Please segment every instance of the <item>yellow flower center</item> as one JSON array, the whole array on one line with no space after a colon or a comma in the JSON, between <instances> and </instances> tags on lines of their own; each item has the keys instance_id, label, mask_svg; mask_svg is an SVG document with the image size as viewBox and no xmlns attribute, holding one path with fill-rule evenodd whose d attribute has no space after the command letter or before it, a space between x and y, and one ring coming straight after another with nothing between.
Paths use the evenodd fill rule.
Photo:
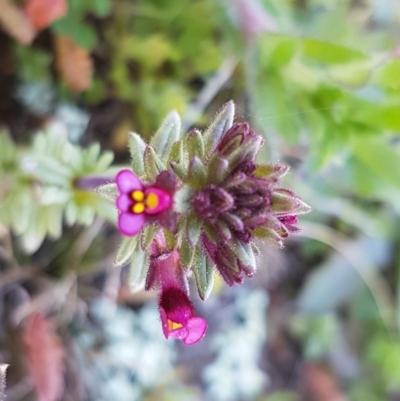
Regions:
<instances>
[{"instance_id":1,"label":"yellow flower center","mask_svg":"<svg viewBox=\"0 0 400 401\"><path fill-rule=\"evenodd\" d=\"M183 326L182 324L174 322L169 319L168 320L168 330L171 331L182 328Z\"/></svg>"},{"instance_id":2,"label":"yellow flower center","mask_svg":"<svg viewBox=\"0 0 400 401\"><path fill-rule=\"evenodd\" d=\"M131 193L131 197L135 202L135 203L132 207L132 212L136 214L140 214L144 212L146 208L153 209L157 207L159 203L159 198L157 194L152 192L150 192L145 196L144 192L140 190L136 190Z\"/></svg>"},{"instance_id":3,"label":"yellow flower center","mask_svg":"<svg viewBox=\"0 0 400 401\"><path fill-rule=\"evenodd\" d=\"M137 203L133 205L132 210L133 213L139 214L144 212L145 208L145 207L144 203L140 202L137 202Z\"/></svg>"},{"instance_id":4,"label":"yellow flower center","mask_svg":"<svg viewBox=\"0 0 400 401\"><path fill-rule=\"evenodd\" d=\"M150 192L147 196L145 202L147 207L151 209L153 209L157 207L159 203L159 199L157 195L157 194Z\"/></svg>"}]
</instances>

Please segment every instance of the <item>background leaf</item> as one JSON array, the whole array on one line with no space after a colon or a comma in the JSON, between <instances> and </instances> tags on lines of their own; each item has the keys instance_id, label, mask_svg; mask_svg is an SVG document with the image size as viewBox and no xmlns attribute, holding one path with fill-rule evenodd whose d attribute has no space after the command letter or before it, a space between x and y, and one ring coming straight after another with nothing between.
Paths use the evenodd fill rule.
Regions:
<instances>
[{"instance_id":1,"label":"background leaf","mask_svg":"<svg viewBox=\"0 0 400 401\"><path fill-rule=\"evenodd\" d=\"M38 401L55 401L60 399L64 388L63 367L65 354L60 338L55 334L53 325L50 319L40 314L33 314L27 318L23 332L23 340L27 350L27 358L29 371L34 383L38 399Z\"/></svg>"}]
</instances>

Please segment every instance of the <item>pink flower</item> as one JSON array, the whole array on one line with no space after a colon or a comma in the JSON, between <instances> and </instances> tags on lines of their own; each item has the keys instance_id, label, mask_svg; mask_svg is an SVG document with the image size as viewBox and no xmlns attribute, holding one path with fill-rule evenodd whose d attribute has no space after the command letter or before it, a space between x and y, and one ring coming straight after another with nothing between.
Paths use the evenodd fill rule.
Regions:
<instances>
[{"instance_id":1,"label":"pink flower","mask_svg":"<svg viewBox=\"0 0 400 401\"><path fill-rule=\"evenodd\" d=\"M159 308L163 332L166 338L170 337L182 340L187 345L191 345L196 343L202 339L207 328L207 321L201 317L195 315L195 310L188 296L188 289L186 275L181 266L179 253L177 249L171 251L166 249L165 240L162 234L158 234L151 247L150 265L149 272L146 283L146 289L160 287L159 302Z\"/></svg>"},{"instance_id":2,"label":"pink flower","mask_svg":"<svg viewBox=\"0 0 400 401\"><path fill-rule=\"evenodd\" d=\"M125 169L119 172L116 178L116 183L118 187L120 194L117 199L117 207L120 212L118 222L119 229L125 236L133 236L140 232L147 218L162 213L171 207L172 201L171 194L164 189L153 186L145 186L133 172Z\"/></svg>"},{"instance_id":3,"label":"pink flower","mask_svg":"<svg viewBox=\"0 0 400 401\"><path fill-rule=\"evenodd\" d=\"M159 308L164 336L167 338L171 337L182 340L187 345L191 345L196 343L201 340L205 333L207 326L206 320L201 317L194 316L194 310L193 306L185 292L181 289L177 287L171 287L164 289L162 289L159 300Z\"/></svg>"}]
</instances>

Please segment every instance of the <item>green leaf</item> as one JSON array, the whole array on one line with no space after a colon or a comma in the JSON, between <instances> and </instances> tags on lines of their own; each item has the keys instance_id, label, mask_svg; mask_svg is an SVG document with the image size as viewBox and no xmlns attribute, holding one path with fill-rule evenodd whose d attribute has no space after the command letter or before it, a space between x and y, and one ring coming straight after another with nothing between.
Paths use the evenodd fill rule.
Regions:
<instances>
[{"instance_id":1,"label":"green leaf","mask_svg":"<svg viewBox=\"0 0 400 401\"><path fill-rule=\"evenodd\" d=\"M293 214L297 215L309 213L311 209L306 203L296 196L290 191L283 189L276 189L272 194L272 203L271 208L275 216L282 215Z\"/></svg>"},{"instance_id":2,"label":"green leaf","mask_svg":"<svg viewBox=\"0 0 400 401\"><path fill-rule=\"evenodd\" d=\"M187 170L182 164L174 163L176 162L171 162L170 165L171 168L175 174L181 181L186 182L187 178Z\"/></svg>"},{"instance_id":3,"label":"green leaf","mask_svg":"<svg viewBox=\"0 0 400 401\"><path fill-rule=\"evenodd\" d=\"M144 157L144 168L146 179L150 182L154 182L157 176L161 171L166 170L166 168L151 146L147 146L145 150Z\"/></svg>"},{"instance_id":4,"label":"green leaf","mask_svg":"<svg viewBox=\"0 0 400 401\"><path fill-rule=\"evenodd\" d=\"M348 63L354 61L362 61L367 59L367 56L360 51L351 49L340 45L328 42L318 40L314 39L305 39L302 41L303 45L303 52L306 57L312 60L332 65L337 64L341 64Z\"/></svg>"},{"instance_id":5,"label":"green leaf","mask_svg":"<svg viewBox=\"0 0 400 401\"><path fill-rule=\"evenodd\" d=\"M269 245L273 247L280 248L282 247L282 237L276 232L271 228L259 227L258 227L254 230L253 231L253 235L258 238L262 239L263 241L267 241Z\"/></svg>"},{"instance_id":6,"label":"green leaf","mask_svg":"<svg viewBox=\"0 0 400 401\"><path fill-rule=\"evenodd\" d=\"M144 155L147 145L143 140L140 135L130 131L128 140L129 148L132 161L132 169L138 176L142 176L144 173Z\"/></svg>"},{"instance_id":7,"label":"green leaf","mask_svg":"<svg viewBox=\"0 0 400 401\"><path fill-rule=\"evenodd\" d=\"M232 238L229 242L232 251L237 257L247 268L252 268L255 272L256 268L256 261L253 250L251 246L251 244L247 244L243 243L242 242Z\"/></svg>"},{"instance_id":8,"label":"green leaf","mask_svg":"<svg viewBox=\"0 0 400 401\"><path fill-rule=\"evenodd\" d=\"M202 159L204 154L204 144L203 137L201 133L201 132L196 129L190 132L186 137L186 147L188 154L188 158L190 161L193 157L197 157L201 159Z\"/></svg>"},{"instance_id":9,"label":"green leaf","mask_svg":"<svg viewBox=\"0 0 400 401\"><path fill-rule=\"evenodd\" d=\"M186 221L186 235L188 239L190 244L194 247L195 247L199 239L199 238L201 231L202 223L199 219L194 213L191 213L187 216Z\"/></svg>"},{"instance_id":10,"label":"green leaf","mask_svg":"<svg viewBox=\"0 0 400 401\"><path fill-rule=\"evenodd\" d=\"M194 258L196 250L196 246L192 246L186 238L183 238L182 241L180 250L181 262L182 266L186 269L190 269L193 263Z\"/></svg>"},{"instance_id":11,"label":"green leaf","mask_svg":"<svg viewBox=\"0 0 400 401\"><path fill-rule=\"evenodd\" d=\"M51 54L32 47L15 43L14 48L15 54L17 58L16 65L18 68L18 76L27 82L37 83L38 82L45 82L49 80L51 60L52 59Z\"/></svg>"},{"instance_id":12,"label":"green leaf","mask_svg":"<svg viewBox=\"0 0 400 401\"><path fill-rule=\"evenodd\" d=\"M288 165L271 163L266 163L268 164L259 164L253 174L257 177L264 178L268 178L276 180L278 180L282 178L289 172L290 168Z\"/></svg>"},{"instance_id":13,"label":"green leaf","mask_svg":"<svg viewBox=\"0 0 400 401\"><path fill-rule=\"evenodd\" d=\"M299 44L298 38L289 37L285 37L280 39L276 46L271 53L268 58L268 62L270 66L275 68L280 69L289 64L295 55ZM269 36L265 38L267 40L271 37Z\"/></svg>"},{"instance_id":14,"label":"green leaf","mask_svg":"<svg viewBox=\"0 0 400 401\"><path fill-rule=\"evenodd\" d=\"M44 206L53 205L63 205L67 203L71 198L71 193L65 189L57 187L52 187L48 186L43 188L41 193L40 200L40 205Z\"/></svg>"},{"instance_id":15,"label":"green leaf","mask_svg":"<svg viewBox=\"0 0 400 401\"><path fill-rule=\"evenodd\" d=\"M351 144L354 155L363 163L367 166L379 177L386 182L400 189L400 152L394 150L385 143L378 139L365 136L358 136L353 138Z\"/></svg>"},{"instance_id":16,"label":"green leaf","mask_svg":"<svg viewBox=\"0 0 400 401\"><path fill-rule=\"evenodd\" d=\"M376 128L379 130L391 130L396 132L400 132L400 115L399 111L400 105L399 103L391 104L386 104L366 103L360 105L363 107L355 111L355 116L357 120Z\"/></svg>"},{"instance_id":17,"label":"green leaf","mask_svg":"<svg viewBox=\"0 0 400 401\"><path fill-rule=\"evenodd\" d=\"M46 233L46 228L45 213L44 209L40 209L38 208L35 212L31 214L30 219L29 225L26 230L23 234L20 239L23 247L26 252L30 254L34 253L39 248L43 241L45 237Z\"/></svg>"},{"instance_id":18,"label":"green leaf","mask_svg":"<svg viewBox=\"0 0 400 401\"><path fill-rule=\"evenodd\" d=\"M107 170L110 166L114 158L114 156L113 152L109 151L104 151L98 159L97 162L93 162L93 168L94 172L101 173L103 173L107 171Z\"/></svg>"},{"instance_id":19,"label":"green leaf","mask_svg":"<svg viewBox=\"0 0 400 401\"><path fill-rule=\"evenodd\" d=\"M99 143L97 142L93 144L92 144L86 149L84 150L85 156L86 161L88 165L92 165L95 164L99 156L101 151L101 147Z\"/></svg>"},{"instance_id":20,"label":"green leaf","mask_svg":"<svg viewBox=\"0 0 400 401\"><path fill-rule=\"evenodd\" d=\"M193 271L195 276L196 284L200 298L204 301L208 298L212 291L214 283L214 265L211 260L207 257L203 251L199 250L196 253L193 263Z\"/></svg>"},{"instance_id":21,"label":"green leaf","mask_svg":"<svg viewBox=\"0 0 400 401\"><path fill-rule=\"evenodd\" d=\"M218 184L224 181L230 172L229 165L229 161L221 157L215 152L211 157L209 162L207 166L207 182Z\"/></svg>"},{"instance_id":22,"label":"green leaf","mask_svg":"<svg viewBox=\"0 0 400 401\"><path fill-rule=\"evenodd\" d=\"M12 140L7 132L0 130L0 147L2 151L0 155L0 173L7 172L12 172L16 168L17 164L17 150Z\"/></svg>"},{"instance_id":23,"label":"green leaf","mask_svg":"<svg viewBox=\"0 0 400 401\"><path fill-rule=\"evenodd\" d=\"M176 111L171 111L167 116L156 133L152 138L150 144L158 154L161 160L165 160L168 156L170 152L172 145L180 138L181 126L181 121L179 115Z\"/></svg>"},{"instance_id":24,"label":"green leaf","mask_svg":"<svg viewBox=\"0 0 400 401\"><path fill-rule=\"evenodd\" d=\"M144 288L145 283L149 266L148 256L148 252L144 251L139 247L138 247L133 254L131 260L129 276L129 283L130 289L134 292L141 290Z\"/></svg>"},{"instance_id":25,"label":"green leaf","mask_svg":"<svg viewBox=\"0 0 400 401\"><path fill-rule=\"evenodd\" d=\"M225 132L229 130L233 124L233 122L235 111L235 106L233 101L230 101L224 105L210 125L206 130L203 135L205 147L205 153L206 157L209 157L216 147L221 139Z\"/></svg>"},{"instance_id":26,"label":"green leaf","mask_svg":"<svg viewBox=\"0 0 400 401\"><path fill-rule=\"evenodd\" d=\"M117 266L121 266L123 265L129 260L133 253L138 247L138 236L128 237L124 236L118 250L115 260L114 264Z\"/></svg>"},{"instance_id":27,"label":"green leaf","mask_svg":"<svg viewBox=\"0 0 400 401\"><path fill-rule=\"evenodd\" d=\"M172 145L170 153L168 157L168 161L167 164L168 166L172 162L179 165L183 165L184 161L184 150L183 143L181 140L176 142Z\"/></svg>"},{"instance_id":28,"label":"green leaf","mask_svg":"<svg viewBox=\"0 0 400 401\"><path fill-rule=\"evenodd\" d=\"M234 170L242 161L248 158L253 158L257 154L263 143L263 139L259 136L256 136L238 148L225 158L229 163L229 167L230 171Z\"/></svg>"},{"instance_id":29,"label":"green leaf","mask_svg":"<svg viewBox=\"0 0 400 401\"><path fill-rule=\"evenodd\" d=\"M150 246L152 243L159 230L159 226L156 224L149 224L144 227L140 235L141 246L144 251L148 251Z\"/></svg>"},{"instance_id":30,"label":"green leaf","mask_svg":"<svg viewBox=\"0 0 400 401\"><path fill-rule=\"evenodd\" d=\"M211 224L205 223L204 223L203 227L206 234L210 240L211 241L215 243L218 243L220 239L219 236L219 235Z\"/></svg>"},{"instance_id":31,"label":"green leaf","mask_svg":"<svg viewBox=\"0 0 400 401\"><path fill-rule=\"evenodd\" d=\"M182 187L175 192L174 199L174 209L179 213L187 213L191 208L191 206L190 201L193 195L193 190L187 185L183 185Z\"/></svg>"},{"instance_id":32,"label":"green leaf","mask_svg":"<svg viewBox=\"0 0 400 401\"><path fill-rule=\"evenodd\" d=\"M71 37L78 46L87 50L92 50L96 46L97 42L97 36L95 30L89 25L79 20L74 19L72 15L68 14L67 16L61 19L54 22L52 28L57 34L61 35L65 35Z\"/></svg>"},{"instance_id":33,"label":"green leaf","mask_svg":"<svg viewBox=\"0 0 400 401\"><path fill-rule=\"evenodd\" d=\"M71 171L68 166L65 165L58 160L54 157L41 155L42 156L38 156L26 157L26 172L32 174L47 184L51 185L55 185L64 187L67 186L70 180ZM35 166L33 169L30 167L32 162Z\"/></svg>"},{"instance_id":34,"label":"green leaf","mask_svg":"<svg viewBox=\"0 0 400 401\"><path fill-rule=\"evenodd\" d=\"M371 65L371 60L356 62L340 65L335 65L328 69L327 73L330 79L342 85L346 85L355 88L365 85L369 79L371 75L372 70Z\"/></svg>"},{"instance_id":35,"label":"green leaf","mask_svg":"<svg viewBox=\"0 0 400 401\"><path fill-rule=\"evenodd\" d=\"M128 34L121 38L121 52L126 58L134 60L142 65L145 69L147 74L156 74L156 70L162 66L165 62L176 62L179 58L179 52L176 48L175 43L170 40L167 36L159 33L145 35L147 36L140 35ZM163 114L163 108L158 112Z\"/></svg>"},{"instance_id":36,"label":"green leaf","mask_svg":"<svg viewBox=\"0 0 400 401\"><path fill-rule=\"evenodd\" d=\"M168 249L173 249L177 248L178 242L178 238L179 238L176 234L171 231L167 229L165 229L163 230L166 243Z\"/></svg>"},{"instance_id":37,"label":"green leaf","mask_svg":"<svg viewBox=\"0 0 400 401\"><path fill-rule=\"evenodd\" d=\"M385 387L393 389L393 391L400 391L400 366L398 362L400 357L400 343L398 338L391 338L386 333L377 335L373 340L370 340L367 353L367 361L371 364L376 367L378 372L380 372L382 378L385 384Z\"/></svg>"},{"instance_id":38,"label":"green leaf","mask_svg":"<svg viewBox=\"0 0 400 401\"><path fill-rule=\"evenodd\" d=\"M103 198L113 203L115 203L117 198L119 194L119 191L116 183L111 183L110 184L106 184L97 188L96 189L96 193Z\"/></svg>"},{"instance_id":39,"label":"green leaf","mask_svg":"<svg viewBox=\"0 0 400 401\"><path fill-rule=\"evenodd\" d=\"M198 157L195 157L190 161L189 168L188 180L191 186L197 189L200 189L204 187L207 178L206 173L205 167L202 162Z\"/></svg>"},{"instance_id":40,"label":"green leaf","mask_svg":"<svg viewBox=\"0 0 400 401\"><path fill-rule=\"evenodd\" d=\"M384 66L377 74L375 80L381 85L390 89L396 90L400 89L400 59L394 59Z\"/></svg>"},{"instance_id":41,"label":"green leaf","mask_svg":"<svg viewBox=\"0 0 400 401\"><path fill-rule=\"evenodd\" d=\"M67 205L65 211L65 218L68 225L72 226L76 222L78 214L78 208L77 204L73 201L71 200Z\"/></svg>"},{"instance_id":42,"label":"green leaf","mask_svg":"<svg viewBox=\"0 0 400 401\"><path fill-rule=\"evenodd\" d=\"M63 207L59 205L52 205L46 207L45 219L46 221L46 231L51 238L56 239L60 238L62 233L63 211Z\"/></svg>"},{"instance_id":43,"label":"green leaf","mask_svg":"<svg viewBox=\"0 0 400 401\"><path fill-rule=\"evenodd\" d=\"M112 9L112 0L93 0L92 3L92 9L95 14L99 17L104 17L110 14L110 13Z\"/></svg>"},{"instance_id":44,"label":"green leaf","mask_svg":"<svg viewBox=\"0 0 400 401\"><path fill-rule=\"evenodd\" d=\"M79 223L88 226L92 224L94 220L95 216L95 211L90 204L85 204L83 203L79 205L77 217L77 223Z\"/></svg>"}]
</instances>

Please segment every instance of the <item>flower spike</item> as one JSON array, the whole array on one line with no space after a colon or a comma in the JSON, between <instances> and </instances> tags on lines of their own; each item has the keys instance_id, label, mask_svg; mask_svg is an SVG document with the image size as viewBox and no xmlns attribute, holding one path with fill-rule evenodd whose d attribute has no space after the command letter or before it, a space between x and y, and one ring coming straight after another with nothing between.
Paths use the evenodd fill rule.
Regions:
<instances>
[{"instance_id":1,"label":"flower spike","mask_svg":"<svg viewBox=\"0 0 400 401\"><path fill-rule=\"evenodd\" d=\"M287 237L299 231L298 216L310 212L311 208L291 191L280 186L280 182L289 170L288 166L278 163L258 164L256 159L265 139L253 130L248 122L234 122L235 103L227 102L204 132L193 130L182 138L180 131L181 123L176 111L169 115L148 145L138 134L131 133L129 141L133 171L126 169L119 172L114 183L105 185L97 189L98 194L115 203L119 212L118 227L122 234L128 237L123 240L116 260L121 264L131 260L131 288L155 289L159 292L158 304L164 337L182 340L187 345L195 344L203 338L207 328L207 321L196 314L189 296L188 277L193 273L200 298L205 301L212 289L215 270L229 286L240 284L247 278L253 277L257 271L255 239L261 239L276 247L282 248Z\"/></svg>"}]
</instances>

